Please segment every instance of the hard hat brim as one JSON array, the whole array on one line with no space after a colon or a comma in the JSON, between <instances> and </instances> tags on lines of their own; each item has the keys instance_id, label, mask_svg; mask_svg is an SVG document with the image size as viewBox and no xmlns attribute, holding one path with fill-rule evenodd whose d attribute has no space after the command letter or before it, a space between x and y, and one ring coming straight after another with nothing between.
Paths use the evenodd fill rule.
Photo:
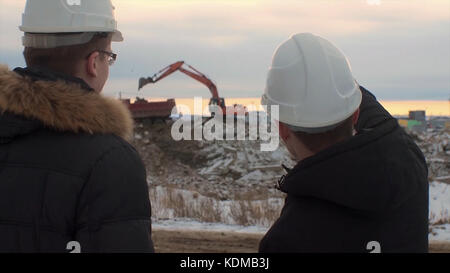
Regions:
<instances>
[{"instance_id":1,"label":"hard hat brim","mask_svg":"<svg viewBox=\"0 0 450 273\"><path fill-rule=\"evenodd\" d=\"M120 42L124 41L124 39L122 33L118 30L117 30L113 32L112 37L112 42Z\"/></svg>"}]
</instances>

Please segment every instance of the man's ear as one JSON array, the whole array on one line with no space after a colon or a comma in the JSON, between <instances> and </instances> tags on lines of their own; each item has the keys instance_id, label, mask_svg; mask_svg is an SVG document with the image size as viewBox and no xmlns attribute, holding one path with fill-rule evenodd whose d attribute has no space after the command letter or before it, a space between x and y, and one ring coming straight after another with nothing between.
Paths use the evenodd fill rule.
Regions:
<instances>
[{"instance_id":1,"label":"man's ear","mask_svg":"<svg viewBox=\"0 0 450 273\"><path fill-rule=\"evenodd\" d=\"M96 61L98 56L99 56L99 52L93 52L88 58L86 65L86 71L89 76L93 77L97 77L97 65Z\"/></svg>"},{"instance_id":2,"label":"man's ear","mask_svg":"<svg viewBox=\"0 0 450 273\"><path fill-rule=\"evenodd\" d=\"M356 112L353 114L352 119L352 123L355 127L359 119L360 112L360 108L358 108Z\"/></svg>"},{"instance_id":3,"label":"man's ear","mask_svg":"<svg viewBox=\"0 0 450 273\"><path fill-rule=\"evenodd\" d=\"M278 122L279 134L283 141L286 141L290 136L290 128L289 130L288 126L281 122Z\"/></svg>"}]
</instances>

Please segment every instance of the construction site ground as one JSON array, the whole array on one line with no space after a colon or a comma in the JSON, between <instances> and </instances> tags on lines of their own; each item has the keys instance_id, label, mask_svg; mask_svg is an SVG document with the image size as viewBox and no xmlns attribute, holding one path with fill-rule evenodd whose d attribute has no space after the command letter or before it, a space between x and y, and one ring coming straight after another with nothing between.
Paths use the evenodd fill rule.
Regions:
<instances>
[{"instance_id":1,"label":"construction site ground","mask_svg":"<svg viewBox=\"0 0 450 273\"><path fill-rule=\"evenodd\" d=\"M153 215L157 219L185 218L196 219L201 222L219 222L229 224L248 225L261 224L254 219L264 218L262 226L267 227L277 218L285 195L275 188L276 182L285 172L281 164L291 167L295 165L283 146L272 152L264 152L260 150L261 141L200 141L186 140L176 141L171 137L172 120L152 121L137 122L133 144L140 154L147 169L148 182L151 193ZM241 233L229 231L179 230L171 230L156 228L153 233L156 250L162 252L257 252L259 242L263 234ZM429 169L430 193L430 208L438 212L430 216L430 235L438 229L440 224L450 228L448 184L450 184L450 166L449 131L429 132L411 134L425 155ZM438 243L430 239L430 252L450 252L450 242L448 235L444 235ZM235 205L228 202L240 202L237 208L242 210L240 215ZM435 196L431 197L431 188L439 193ZM262 204L249 202L262 202L259 200L273 200ZM202 215L206 210L211 215ZM217 217L217 213L223 213L222 217ZM193 209L199 209L193 214ZM229 206L223 210L222 206ZM250 211L250 214L242 211Z\"/></svg>"},{"instance_id":2,"label":"construction site ground","mask_svg":"<svg viewBox=\"0 0 450 273\"><path fill-rule=\"evenodd\" d=\"M256 234L229 232L178 230L163 230L155 229L153 233L153 237L156 252L161 253L258 253L258 246L263 234ZM432 253L450 253L450 242L440 242L432 241L429 245L429 251Z\"/></svg>"}]
</instances>

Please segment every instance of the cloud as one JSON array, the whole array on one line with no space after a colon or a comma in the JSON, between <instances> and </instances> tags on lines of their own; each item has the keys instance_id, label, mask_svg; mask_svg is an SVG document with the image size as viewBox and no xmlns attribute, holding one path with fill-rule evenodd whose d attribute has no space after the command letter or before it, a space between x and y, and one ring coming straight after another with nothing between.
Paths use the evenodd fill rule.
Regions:
<instances>
[{"instance_id":1,"label":"cloud","mask_svg":"<svg viewBox=\"0 0 450 273\"><path fill-rule=\"evenodd\" d=\"M115 2L121 12L119 13L120 25L126 29L131 28L145 28L149 33L157 32L161 29L172 30L176 33L197 36L210 35L212 30L219 32L246 33L264 33L268 35L275 33L293 33L304 30L329 35L347 35L356 33L367 32L382 28L383 26L406 22L426 22L447 19L448 21L450 5L447 1L383 1L382 5L372 6L361 0L331 1L298 1L294 0L272 1L155 1L138 1L123 0ZM169 30L168 35L173 34Z\"/></svg>"},{"instance_id":2,"label":"cloud","mask_svg":"<svg viewBox=\"0 0 450 273\"><path fill-rule=\"evenodd\" d=\"M450 27L450 2L446 0L423 1L411 0L381 0L379 5L371 5L365 0L314 0L308 1L282 0L114 0L119 26L125 37L125 43L115 43L113 48L119 55L118 63L111 69L111 83L107 85L107 92L116 93L121 90L135 92L138 77L151 75L172 62L184 60L208 75L217 82L220 92L225 96L258 96L264 88L266 74L275 48L292 34L299 32L312 32L323 36L334 42L349 58L356 78L371 87L385 99L396 98L434 98L447 99L450 92L450 38L448 34ZM21 64L20 33L18 29L25 0L0 0L0 62L6 62L12 66ZM183 75L175 74L150 90L159 96L166 94L209 94L206 88Z\"/></svg>"},{"instance_id":3,"label":"cloud","mask_svg":"<svg viewBox=\"0 0 450 273\"><path fill-rule=\"evenodd\" d=\"M0 7L1 5L0 14L0 50L4 51L9 50L16 49L21 47L21 37L22 35L19 31L18 27L21 22L21 15L25 6L25 0L0 0Z\"/></svg>"}]
</instances>

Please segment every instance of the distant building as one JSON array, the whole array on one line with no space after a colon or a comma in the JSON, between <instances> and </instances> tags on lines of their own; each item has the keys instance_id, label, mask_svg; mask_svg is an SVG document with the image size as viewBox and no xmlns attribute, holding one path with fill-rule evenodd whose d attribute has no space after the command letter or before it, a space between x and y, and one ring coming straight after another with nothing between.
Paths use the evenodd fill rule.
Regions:
<instances>
[{"instance_id":1,"label":"distant building","mask_svg":"<svg viewBox=\"0 0 450 273\"><path fill-rule=\"evenodd\" d=\"M424 131L426 127L424 126L422 122L414 120L404 119L399 119L398 121L400 126L409 130L418 131Z\"/></svg>"},{"instance_id":2,"label":"distant building","mask_svg":"<svg viewBox=\"0 0 450 273\"><path fill-rule=\"evenodd\" d=\"M408 124L409 120L407 119L398 119L399 125L404 128L408 128Z\"/></svg>"},{"instance_id":3,"label":"distant building","mask_svg":"<svg viewBox=\"0 0 450 273\"><path fill-rule=\"evenodd\" d=\"M409 118L410 120L414 120L422 122L425 122L426 120L426 116L425 111L421 110L422 111L409 111Z\"/></svg>"},{"instance_id":4,"label":"distant building","mask_svg":"<svg viewBox=\"0 0 450 273\"><path fill-rule=\"evenodd\" d=\"M422 110L420 111L410 111L409 114L409 118L407 119L398 119L399 125L412 131L425 131L427 127L426 116L426 112Z\"/></svg>"},{"instance_id":5,"label":"distant building","mask_svg":"<svg viewBox=\"0 0 450 273\"><path fill-rule=\"evenodd\" d=\"M410 111L409 114L409 120L412 121L417 121L413 124L412 124L410 129L414 131L418 131L422 132L426 130L427 126L426 119L426 115L425 111L421 110L422 111Z\"/></svg>"}]
</instances>

